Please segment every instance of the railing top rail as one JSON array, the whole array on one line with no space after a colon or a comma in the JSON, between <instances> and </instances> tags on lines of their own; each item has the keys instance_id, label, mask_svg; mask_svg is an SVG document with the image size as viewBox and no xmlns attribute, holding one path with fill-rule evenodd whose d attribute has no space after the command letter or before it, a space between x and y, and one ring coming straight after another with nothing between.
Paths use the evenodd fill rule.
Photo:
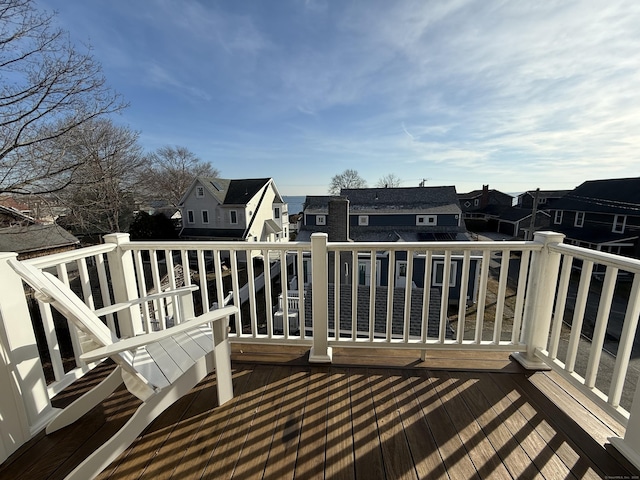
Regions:
<instances>
[{"instance_id":1,"label":"railing top rail","mask_svg":"<svg viewBox=\"0 0 640 480\"><path fill-rule=\"evenodd\" d=\"M26 262L39 268L47 268L93 256L111 252L116 248L116 244L101 244L82 248L65 252L27 259Z\"/></svg>"},{"instance_id":2,"label":"railing top rail","mask_svg":"<svg viewBox=\"0 0 640 480\"><path fill-rule=\"evenodd\" d=\"M310 250L310 243L306 242L253 242L231 241L188 241L184 240L176 241L136 241L138 240L122 244L123 248L130 250L234 250L238 251L257 250L287 251L302 250Z\"/></svg>"},{"instance_id":3,"label":"railing top rail","mask_svg":"<svg viewBox=\"0 0 640 480\"><path fill-rule=\"evenodd\" d=\"M602 264L615 267L622 270L634 273L640 273L640 260L615 254L604 252L567 244L551 244L549 247L551 251L585 260L586 259L598 264Z\"/></svg>"},{"instance_id":4,"label":"railing top rail","mask_svg":"<svg viewBox=\"0 0 640 480\"><path fill-rule=\"evenodd\" d=\"M413 250L443 251L447 250L456 251L493 251L506 250L529 251L538 251L542 249L542 244L531 241L457 241L445 242L435 241L433 242L332 242L328 243L327 248L332 251L337 251L392 250L396 251Z\"/></svg>"}]
</instances>

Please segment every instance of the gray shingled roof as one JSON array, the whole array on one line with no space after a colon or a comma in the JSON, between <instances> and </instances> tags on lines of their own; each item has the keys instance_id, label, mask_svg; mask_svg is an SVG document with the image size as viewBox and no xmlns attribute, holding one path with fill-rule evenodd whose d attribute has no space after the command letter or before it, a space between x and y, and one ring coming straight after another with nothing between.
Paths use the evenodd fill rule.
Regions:
<instances>
[{"instance_id":1,"label":"gray shingled roof","mask_svg":"<svg viewBox=\"0 0 640 480\"><path fill-rule=\"evenodd\" d=\"M369 211L386 212L413 211L443 213L460 213L460 208L455 186L441 186L439 187L382 188L352 189L341 189L341 196L348 198L350 202L350 210L355 211Z\"/></svg>"},{"instance_id":2,"label":"gray shingled roof","mask_svg":"<svg viewBox=\"0 0 640 480\"><path fill-rule=\"evenodd\" d=\"M54 224L45 225L43 224L35 224L31 225L0 228L0 251L22 253L26 253L74 245L79 244L79 240L70 233L59 226Z\"/></svg>"}]
</instances>

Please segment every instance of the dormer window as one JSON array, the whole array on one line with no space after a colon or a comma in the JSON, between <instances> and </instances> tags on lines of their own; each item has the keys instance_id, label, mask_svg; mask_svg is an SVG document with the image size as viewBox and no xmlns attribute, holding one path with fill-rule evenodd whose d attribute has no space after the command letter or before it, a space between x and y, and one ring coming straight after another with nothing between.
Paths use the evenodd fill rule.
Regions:
<instances>
[{"instance_id":1,"label":"dormer window","mask_svg":"<svg viewBox=\"0 0 640 480\"><path fill-rule=\"evenodd\" d=\"M324 215L317 215L316 218L316 225L322 225L322 226L326 225L326 216Z\"/></svg>"},{"instance_id":2,"label":"dormer window","mask_svg":"<svg viewBox=\"0 0 640 480\"><path fill-rule=\"evenodd\" d=\"M237 224L238 222L237 215L237 211L235 210L230 210L230 223L233 224Z\"/></svg>"},{"instance_id":3,"label":"dormer window","mask_svg":"<svg viewBox=\"0 0 640 480\"><path fill-rule=\"evenodd\" d=\"M204 187L202 186L197 186L196 189L196 197L199 198L203 198L204 196Z\"/></svg>"},{"instance_id":4,"label":"dormer window","mask_svg":"<svg viewBox=\"0 0 640 480\"><path fill-rule=\"evenodd\" d=\"M369 224L369 216L367 215L359 215L358 218L358 225L363 226L368 226Z\"/></svg>"}]
</instances>

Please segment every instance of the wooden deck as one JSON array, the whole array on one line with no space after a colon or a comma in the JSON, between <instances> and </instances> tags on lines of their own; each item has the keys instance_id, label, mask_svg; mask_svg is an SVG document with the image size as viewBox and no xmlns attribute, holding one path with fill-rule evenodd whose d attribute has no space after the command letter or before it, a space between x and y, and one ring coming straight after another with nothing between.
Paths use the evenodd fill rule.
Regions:
<instances>
[{"instance_id":1,"label":"wooden deck","mask_svg":"<svg viewBox=\"0 0 640 480\"><path fill-rule=\"evenodd\" d=\"M216 404L215 375L210 376L156 420L139 439L100 475L100 479L278 478L377 479L424 478L470 479L475 478L633 478L639 474L607 443L606 437L622 433L619 426L584 399L577 403L574 392L552 373L527 373L505 358L475 358L469 355L456 355L456 359L431 358L425 362L380 352L336 354L333 366L309 366L302 352L284 353L280 350L260 355L250 348L245 351L236 347L233 357L235 399L222 407L211 407ZM124 390L119 390L79 422L49 436L41 434L0 466L0 479L60 479L122 424L139 404ZM105 365L55 401L63 406L110 368Z\"/></svg>"}]
</instances>

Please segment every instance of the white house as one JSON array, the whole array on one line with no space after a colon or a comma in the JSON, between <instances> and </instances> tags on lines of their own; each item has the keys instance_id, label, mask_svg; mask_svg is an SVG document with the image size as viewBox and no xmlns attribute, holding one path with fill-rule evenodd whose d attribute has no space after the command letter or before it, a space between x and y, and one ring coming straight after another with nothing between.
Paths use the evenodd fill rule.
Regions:
<instances>
[{"instance_id":1,"label":"white house","mask_svg":"<svg viewBox=\"0 0 640 480\"><path fill-rule=\"evenodd\" d=\"M182 218L182 229L180 235L184 239L209 240L261 241L279 242L288 241L289 235L289 225L287 204L283 200L272 178L250 179L229 179L197 177L185 193L180 203Z\"/></svg>"}]
</instances>

